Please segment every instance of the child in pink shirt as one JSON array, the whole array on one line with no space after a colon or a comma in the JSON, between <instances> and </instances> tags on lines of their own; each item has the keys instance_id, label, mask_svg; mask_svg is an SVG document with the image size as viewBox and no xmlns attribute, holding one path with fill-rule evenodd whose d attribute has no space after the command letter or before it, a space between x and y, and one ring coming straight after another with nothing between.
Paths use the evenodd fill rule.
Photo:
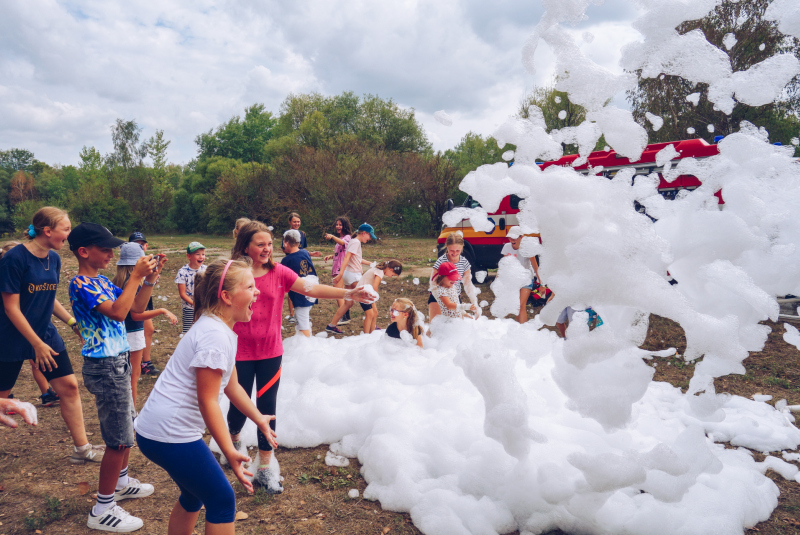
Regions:
<instances>
[{"instance_id":1,"label":"child in pink shirt","mask_svg":"<svg viewBox=\"0 0 800 535\"><path fill-rule=\"evenodd\" d=\"M307 284L290 269L272 260L273 235L263 223L255 221L246 224L239 230L232 254L234 260L247 256L253 261L252 269L256 287L260 293L252 307L251 322L235 324L234 331L238 337L237 346L236 367L239 383L250 396L255 381L257 392L256 406L262 414L276 414L276 401L280 380L283 349L281 333L283 302L286 295L290 290L304 295L321 299L343 299L368 303L375 299L361 288L349 290L335 288L330 286ZM269 469L273 448L262 432L257 431L260 462L253 482L263 486L267 492L274 494L282 492L278 471ZM231 404L227 417L228 426L235 447L239 451L242 447L239 435L247 417ZM272 420L269 425L275 430L277 420Z\"/></svg>"}]
</instances>

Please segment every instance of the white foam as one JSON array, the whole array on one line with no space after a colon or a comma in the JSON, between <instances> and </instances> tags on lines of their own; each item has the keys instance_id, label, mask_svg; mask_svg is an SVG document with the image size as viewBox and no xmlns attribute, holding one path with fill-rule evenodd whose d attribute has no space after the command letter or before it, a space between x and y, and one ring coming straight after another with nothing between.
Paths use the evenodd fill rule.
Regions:
<instances>
[{"instance_id":1,"label":"white foam","mask_svg":"<svg viewBox=\"0 0 800 535\"><path fill-rule=\"evenodd\" d=\"M800 350L800 333L797 328L787 323L784 323L785 332L783 336L784 341L794 346Z\"/></svg>"},{"instance_id":2,"label":"white foam","mask_svg":"<svg viewBox=\"0 0 800 535\"><path fill-rule=\"evenodd\" d=\"M443 110L440 110L434 113L434 119L441 124L448 127L452 126L453 122L451 117Z\"/></svg>"}]
</instances>

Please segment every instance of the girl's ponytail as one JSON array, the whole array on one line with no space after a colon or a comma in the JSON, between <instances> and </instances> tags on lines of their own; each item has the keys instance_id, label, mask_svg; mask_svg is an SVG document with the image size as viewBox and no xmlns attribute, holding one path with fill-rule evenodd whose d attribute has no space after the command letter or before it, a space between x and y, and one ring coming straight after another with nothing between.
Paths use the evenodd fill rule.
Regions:
<instances>
[{"instance_id":1,"label":"girl's ponytail","mask_svg":"<svg viewBox=\"0 0 800 535\"><path fill-rule=\"evenodd\" d=\"M420 315L411 300L406 298L397 298L394 302L402 306L402 311L409 314L407 322L406 321L408 331L415 339L423 333L422 323L419 317Z\"/></svg>"},{"instance_id":2,"label":"girl's ponytail","mask_svg":"<svg viewBox=\"0 0 800 535\"><path fill-rule=\"evenodd\" d=\"M394 259L392 259L376 264L376 268L382 271L388 268L393 270L398 277L402 273L403 267L402 263L398 260Z\"/></svg>"}]
</instances>

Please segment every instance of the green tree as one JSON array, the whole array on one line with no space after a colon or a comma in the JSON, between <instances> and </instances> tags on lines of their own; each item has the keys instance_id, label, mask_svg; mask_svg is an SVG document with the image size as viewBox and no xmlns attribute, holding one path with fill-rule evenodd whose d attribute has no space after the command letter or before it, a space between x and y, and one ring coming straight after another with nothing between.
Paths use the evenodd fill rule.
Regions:
<instances>
[{"instance_id":1,"label":"green tree","mask_svg":"<svg viewBox=\"0 0 800 535\"><path fill-rule=\"evenodd\" d=\"M714 105L706 99L708 85L703 83L695 84L677 76L664 75L654 78L641 78L641 72L636 72L639 77L637 88L627 93L635 119L649 130L650 143L678 140L697 136L712 142L715 135L727 135L738 130L741 121L746 120L769 131L771 140L787 144L800 133L800 76L795 77L788 85L783 99L768 105L753 107L737 103L730 115L714 109ZM687 22L678 27L680 34L700 29L709 42L723 50L727 48L723 42L727 34L733 34L737 40L727 52L734 72L743 71L777 53L790 53L800 58L800 40L781 34L776 23L763 18L766 9L772 0L724 0L703 19ZM664 125L656 131L646 119L646 112L661 117ZM701 94L696 106L685 99L695 93ZM694 128L695 134L688 134L688 128Z\"/></svg>"},{"instance_id":2,"label":"green tree","mask_svg":"<svg viewBox=\"0 0 800 535\"><path fill-rule=\"evenodd\" d=\"M166 176L167 157L166 153L171 141L165 140L163 130L156 130L155 135L150 138L146 144L147 151L153 162L153 168L156 173L161 176Z\"/></svg>"},{"instance_id":3,"label":"green tree","mask_svg":"<svg viewBox=\"0 0 800 535\"><path fill-rule=\"evenodd\" d=\"M111 128L114 151L106 157L109 166L119 166L126 170L136 166L143 166L143 160L147 155L147 147L146 143L139 144L142 128L138 126L135 120L127 121L118 118L115 123Z\"/></svg>"},{"instance_id":4,"label":"green tree","mask_svg":"<svg viewBox=\"0 0 800 535\"><path fill-rule=\"evenodd\" d=\"M244 119L237 115L218 127L196 137L195 142L198 147L198 160L202 161L207 158L220 157L240 160L246 162L263 162L265 158L265 144L271 139L273 130L277 122L263 104L255 104L245 109Z\"/></svg>"},{"instance_id":5,"label":"green tree","mask_svg":"<svg viewBox=\"0 0 800 535\"><path fill-rule=\"evenodd\" d=\"M28 171L36 161L32 152L24 149L14 148L7 151L0 151L0 168L10 171L16 171L21 170Z\"/></svg>"}]
</instances>

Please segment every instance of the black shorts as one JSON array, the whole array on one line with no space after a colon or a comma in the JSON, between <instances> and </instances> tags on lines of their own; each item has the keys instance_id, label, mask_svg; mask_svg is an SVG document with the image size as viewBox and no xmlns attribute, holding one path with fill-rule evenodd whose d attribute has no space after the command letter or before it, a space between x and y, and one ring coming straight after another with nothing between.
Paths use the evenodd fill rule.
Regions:
<instances>
[{"instance_id":1,"label":"black shorts","mask_svg":"<svg viewBox=\"0 0 800 535\"><path fill-rule=\"evenodd\" d=\"M373 308L373 304L369 304L359 303L363 311L371 310Z\"/></svg>"},{"instance_id":2,"label":"black shorts","mask_svg":"<svg viewBox=\"0 0 800 535\"><path fill-rule=\"evenodd\" d=\"M429 298L427 302L429 304L435 303L437 302L435 298L432 294L433 293L429 293Z\"/></svg>"},{"instance_id":3,"label":"black shorts","mask_svg":"<svg viewBox=\"0 0 800 535\"><path fill-rule=\"evenodd\" d=\"M15 385L23 365L27 361L6 362L0 362L0 391L11 390ZM74 374L73 368L66 349L53 357L58 367L53 367L52 371L41 371L48 382L55 379Z\"/></svg>"}]
</instances>

